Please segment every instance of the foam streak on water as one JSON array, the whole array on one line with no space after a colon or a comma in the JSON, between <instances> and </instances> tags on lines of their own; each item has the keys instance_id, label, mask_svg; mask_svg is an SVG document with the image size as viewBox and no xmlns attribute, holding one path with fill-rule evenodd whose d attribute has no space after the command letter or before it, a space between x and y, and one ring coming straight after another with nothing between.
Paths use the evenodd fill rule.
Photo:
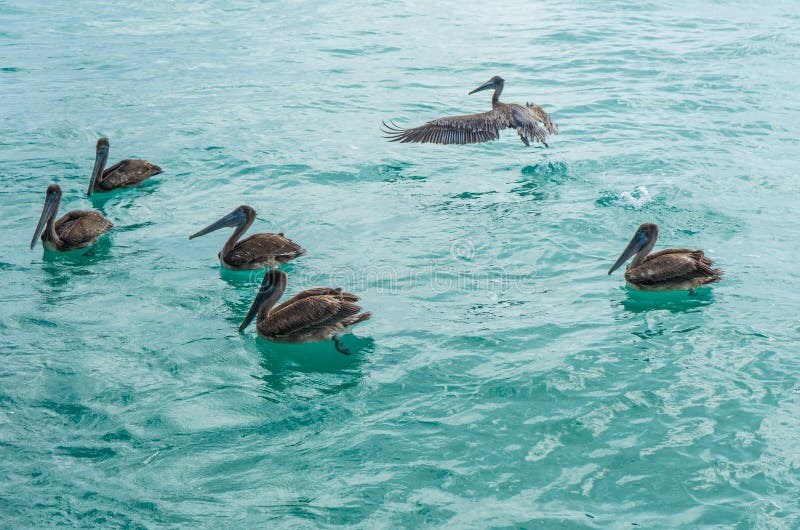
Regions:
<instances>
[{"instance_id":1,"label":"foam streak on water","mask_svg":"<svg viewBox=\"0 0 800 530\"><path fill-rule=\"evenodd\" d=\"M38 2L11 0L0 5L0 527L91 526L315 527L348 523L366 527L683 527L797 528L800 524L800 380L797 268L800 24L795 2L485 2L207 2ZM345 357L329 346L276 346L236 332L260 278L220 273L216 256L225 235L221 232L191 241L186 237L244 202L260 212L254 231L282 231L310 251L289 267L290 291L332 283L359 293L375 317L344 343L356 353ZM506 79L505 101L535 101L551 112L563 131L547 150L524 147L510 130L488 146L391 145L379 136L382 118L413 126L436 116L487 110L489 95L466 93L497 73ZM641 296L624 290L622 273L605 274L638 225L646 221L660 223L660 245L702 248L728 272L724 282L697 296ZM26 249L51 181L64 188L63 210L96 207L117 225L86 257L46 257ZM141 188L85 198L97 137L111 138L111 160L142 156L166 169Z\"/></svg>"}]
</instances>

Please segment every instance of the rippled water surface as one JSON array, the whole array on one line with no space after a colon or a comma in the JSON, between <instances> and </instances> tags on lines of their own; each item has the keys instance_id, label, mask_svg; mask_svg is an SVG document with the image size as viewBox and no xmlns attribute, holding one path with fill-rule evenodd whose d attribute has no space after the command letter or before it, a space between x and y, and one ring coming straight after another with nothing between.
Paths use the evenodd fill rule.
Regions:
<instances>
[{"instance_id":1,"label":"rippled water surface","mask_svg":"<svg viewBox=\"0 0 800 530\"><path fill-rule=\"evenodd\" d=\"M420 527L630 528L691 527L788 529L800 527L800 408L798 198L800 19L796 2L474 2L373 2L349 6L336 2L42 2L0 1L0 526L267 527L312 528L345 524L373 528ZM187 236L244 202L259 211L254 231L283 231L310 251L288 267L290 292L319 285L340 285L360 294L374 318L344 340L354 355L344 357L330 345L275 345L236 330L258 286L259 275L222 273L215 257L227 234L220 232L189 242ZM466 94L496 73L506 78L506 102L537 101L562 127L548 149L523 146L512 130L491 144L467 146L398 145L383 140L378 129L382 118L411 126L442 115L488 110L489 93ZM660 246L703 248L727 272L724 282L697 295L638 295L625 289L622 273L605 274L639 224L648 220L661 225ZM63 210L99 208L116 228L89 252L57 257L28 249L48 183L64 188ZM139 188L85 197L96 138L111 138L111 159L147 157L166 171Z\"/></svg>"}]
</instances>

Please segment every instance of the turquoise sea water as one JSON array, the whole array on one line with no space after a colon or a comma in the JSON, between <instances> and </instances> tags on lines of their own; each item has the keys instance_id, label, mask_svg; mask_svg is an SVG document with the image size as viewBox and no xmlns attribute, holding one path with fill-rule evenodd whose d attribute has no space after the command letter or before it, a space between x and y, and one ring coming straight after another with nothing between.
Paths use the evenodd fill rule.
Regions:
<instances>
[{"instance_id":1,"label":"turquoise sea water","mask_svg":"<svg viewBox=\"0 0 800 530\"><path fill-rule=\"evenodd\" d=\"M0 526L211 527L312 528L352 524L365 528L435 527L612 528L800 528L800 274L797 269L800 16L795 2L645 2L331 2L38 2L11 0L0 6ZM254 231L283 231L310 251L287 268L290 294L304 288L336 284L360 294L374 318L344 340L354 355L342 356L330 345L274 345L236 330L257 288L259 275L222 273L216 257L226 232L190 241L186 237L244 202L259 211ZM498 142L474 146L397 145L382 140L378 128L382 118L413 126L442 115L488 110L490 95L466 93L497 73L506 79L505 102L539 102L562 127L549 149L525 148L511 130ZM638 295L625 289L622 273L605 274L639 224L648 220L662 227L658 246L701 247L727 271L725 281L698 295ZM64 188L62 210L98 208L117 226L87 255L52 256L27 249L49 183ZM111 138L111 158L146 157L166 170L140 188L85 198L97 137Z\"/></svg>"}]
</instances>

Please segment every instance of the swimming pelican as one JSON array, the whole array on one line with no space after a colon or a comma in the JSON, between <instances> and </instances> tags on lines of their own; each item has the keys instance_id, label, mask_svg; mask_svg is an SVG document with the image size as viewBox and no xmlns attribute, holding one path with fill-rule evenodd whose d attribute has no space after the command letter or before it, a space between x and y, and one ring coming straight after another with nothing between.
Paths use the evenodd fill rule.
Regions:
<instances>
[{"instance_id":1,"label":"swimming pelican","mask_svg":"<svg viewBox=\"0 0 800 530\"><path fill-rule=\"evenodd\" d=\"M625 278L630 286L639 290L655 291L670 290L692 290L703 285L720 281L723 273L721 269L711 269L713 262L705 256L702 250L678 249L667 249L649 255L656 242L658 235L658 225L651 223L645 223L640 226L624 251L608 272L609 276L613 272L632 256L636 256L626 268Z\"/></svg>"},{"instance_id":2,"label":"swimming pelican","mask_svg":"<svg viewBox=\"0 0 800 530\"><path fill-rule=\"evenodd\" d=\"M499 139L500 129L515 128L523 143L527 146L533 141L537 141L548 147L546 140L548 134L558 134L558 128L549 115L538 105L529 102L524 106L499 102L499 97L504 87L504 79L496 75L488 81L469 93L470 95L493 87L492 110L487 112L469 115L445 117L430 121L419 127L403 129L391 122L382 122L384 127L382 130L390 141L403 143L410 142L420 143L461 144L479 143Z\"/></svg>"},{"instance_id":3,"label":"swimming pelican","mask_svg":"<svg viewBox=\"0 0 800 530\"><path fill-rule=\"evenodd\" d=\"M109 147L109 139L100 137L96 145L96 157L87 194L91 196L94 191L105 192L118 188L134 186L155 175L162 173L162 168L145 160L135 159L125 159L107 169L104 169L108 159Z\"/></svg>"},{"instance_id":4,"label":"swimming pelican","mask_svg":"<svg viewBox=\"0 0 800 530\"><path fill-rule=\"evenodd\" d=\"M227 241L218 255L222 266L234 270L255 270L265 268L271 268L288 262L306 253L306 250L287 238L281 233L260 233L254 234L241 241L237 242L239 238L249 228L256 218L256 211L251 207L243 204L214 223L190 236L189 240L226 227L238 227Z\"/></svg>"},{"instance_id":5,"label":"swimming pelican","mask_svg":"<svg viewBox=\"0 0 800 530\"><path fill-rule=\"evenodd\" d=\"M340 337L350 332L353 326L372 317L372 312L360 313L361 307L354 303L360 299L351 293L343 292L341 288L314 288L305 290L273 309L273 307L284 293L288 282L288 275L279 269L271 269L265 274L257 294L245 318L239 327L241 333L257 315L257 331L260 336L273 342L294 343L303 343L332 340L337 350L345 354L351 353L340 343Z\"/></svg>"},{"instance_id":6,"label":"swimming pelican","mask_svg":"<svg viewBox=\"0 0 800 530\"><path fill-rule=\"evenodd\" d=\"M69 211L56 221L55 219L60 205L62 194L61 188L56 184L51 184L47 190L43 209L30 245L31 250L35 246L37 238L41 235L44 247L49 250L64 251L74 250L93 245L100 236L112 228L113 224L99 212L94 210L77 210Z\"/></svg>"}]
</instances>

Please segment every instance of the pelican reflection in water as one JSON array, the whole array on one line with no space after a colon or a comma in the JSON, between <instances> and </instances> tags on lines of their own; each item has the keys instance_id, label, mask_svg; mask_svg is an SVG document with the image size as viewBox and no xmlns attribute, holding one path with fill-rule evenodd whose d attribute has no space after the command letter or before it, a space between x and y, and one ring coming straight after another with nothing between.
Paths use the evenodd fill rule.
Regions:
<instances>
[{"instance_id":1,"label":"pelican reflection in water","mask_svg":"<svg viewBox=\"0 0 800 530\"><path fill-rule=\"evenodd\" d=\"M60 204L62 196L61 188L56 184L51 184L47 190L44 206L29 248L33 249L40 234L44 247L49 250L68 251L83 248L94 244L101 235L107 232L113 227L112 223L99 212L94 210L77 210L69 211L60 218L55 220Z\"/></svg>"},{"instance_id":2,"label":"pelican reflection in water","mask_svg":"<svg viewBox=\"0 0 800 530\"><path fill-rule=\"evenodd\" d=\"M515 128L525 146L532 142L539 142L547 147L546 136L558 133L558 127L552 120L549 114L538 105L528 102L526 106L499 102L499 98L504 86L504 79L495 75L488 81L468 94L494 88L491 111L476 114L445 117L430 121L419 127L403 129L392 123L383 122L383 132L390 141L405 143L408 142L421 143L456 144L479 143L499 139L500 129Z\"/></svg>"},{"instance_id":3,"label":"pelican reflection in water","mask_svg":"<svg viewBox=\"0 0 800 530\"><path fill-rule=\"evenodd\" d=\"M306 250L280 233L258 233L250 236L241 241L238 241L256 219L256 212L251 206L242 205L212 224L188 237L192 239L226 227L236 227L236 229L226 242L218 255L222 266L232 270L255 270L265 268L271 268L288 262L306 253Z\"/></svg>"},{"instance_id":4,"label":"pelican reflection in water","mask_svg":"<svg viewBox=\"0 0 800 530\"><path fill-rule=\"evenodd\" d=\"M258 292L245 318L239 327L240 333L257 317L256 329L260 336L273 342L294 343L304 343L333 340L337 350L346 354L351 353L340 343L340 337L350 332L353 326L372 317L370 312L361 313L361 307L356 304L358 297L339 288L314 288L302 291L284 303L274 307L285 291L288 281L287 274L278 269L270 269L265 275Z\"/></svg>"},{"instance_id":5,"label":"pelican reflection in water","mask_svg":"<svg viewBox=\"0 0 800 530\"><path fill-rule=\"evenodd\" d=\"M658 235L658 225L646 222L640 226L626 248L608 272L609 276L632 256L636 256L627 267L624 277L630 286L636 289L650 291L681 290L691 290L709 284L720 281L723 273L721 269L711 267L714 262L705 256L702 250L678 249L667 249L649 255L656 242Z\"/></svg>"},{"instance_id":6,"label":"pelican reflection in water","mask_svg":"<svg viewBox=\"0 0 800 530\"><path fill-rule=\"evenodd\" d=\"M105 192L120 188L138 185L147 179L163 172L160 167L145 160L135 159L125 159L104 170L108 159L109 149L109 139L101 138L97 141L95 164L91 175L88 193L89 197L94 192Z\"/></svg>"}]
</instances>

